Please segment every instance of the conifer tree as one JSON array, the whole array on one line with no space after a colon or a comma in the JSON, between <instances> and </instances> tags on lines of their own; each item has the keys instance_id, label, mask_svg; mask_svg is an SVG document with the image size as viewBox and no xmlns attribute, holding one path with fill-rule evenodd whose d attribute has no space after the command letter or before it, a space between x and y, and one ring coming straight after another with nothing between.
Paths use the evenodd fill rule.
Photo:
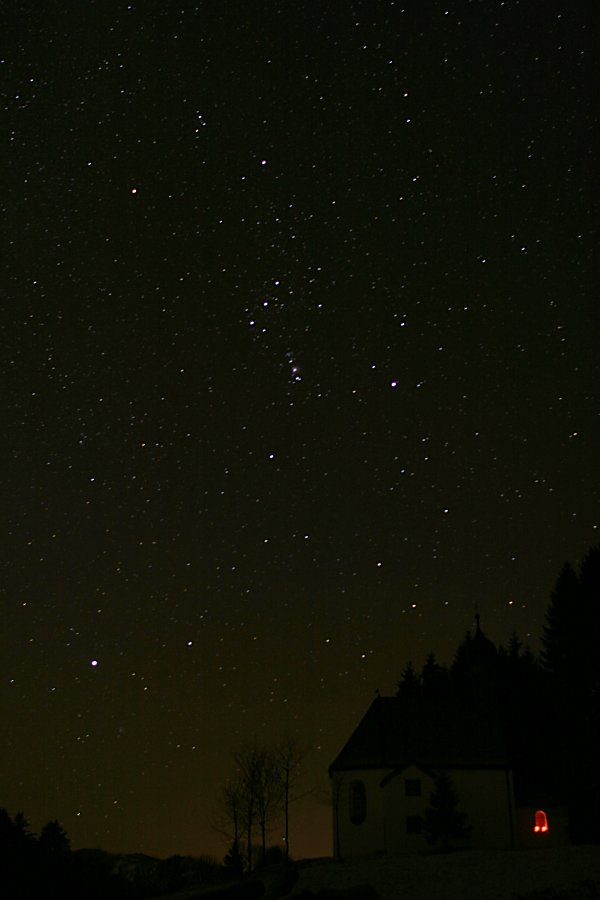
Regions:
<instances>
[{"instance_id":1,"label":"conifer tree","mask_svg":"<svg viewBox=\"0 0 600 900\"><path fill-rule=\"evenodd\" d=\"M438 663L433 652L430 652L426 660L421 673L421 681L424 693L433 696L439 696L447 690L448 686L448 672L445 666Z\"/></svg>"},{"instance_id":2,"label":"conifer tree","mask_svg":"<svg viewBox=\"0 0 600 900\"><path fill-rule=\"evenodd\" d=\"M434 778L435 787L430 799L430 807L426 810L423 823L423 830L428 842L432 844L439 843L444 851L452 850L452 841L467 838L472 830L466 826L466 813L458 811L459 799L453 787L450 777L445 773L441 773Z\"/></svg>"},{"instance_id":3,"label":"conifer tree","mask_svg":"<svg viewBox=\"0 0 600 900\"><path fill-rule=\"evenodd\" d=\"M581 585L578 576L570 563L566 563L558 578L546 613L542 639L542 660L544 667L560 689L564 692L576 687L581 677L581 648L578 642L578 630L583 627L582 617L583 609Z\"/></svg>"},{"instance_id":4,"label":"conifer tree","mask_svg":"<svg viewBox=\"0 0 600 900\"><path fill-rule=\"evenodd\" d=\"M600 654L597 642L600 631L600 546L591 548L581 564L580 571L580 579L582 614L583 619L578 630L580 642L580 650L585 656L587 684L590 698L597 712L600 705Z\"/></svg>"},{"instance_id":5,"label":"conifer tree","mask_svg":"<svg viewBox=\"0 0 600 900\"><path fill-rule=\"evenodd\" d=\"M600 783L597 760L600 755L600 656L597 645L600 622L600 547L591 548L581 565L579 577L568 562L560 573L550 600L542 640L542 663L549 679L553 702L552 721L555 735L568 735L568 739L549 742L547 755L552 759L555 773L562 773L564 777L558 781L558 788L566 798L569 812L571 838L576 842L600 841Z\"/></svg>"},{"instance_id":6,"label":"conifer tree","mask_svg":"<svg viewBox=\"0 0 600 900\"><path fill-rule=\"evenodd\" d=\"M42 855L48 858L56 859L64 857L70 853L70 841L65 831L56 819L49 822L43 827L38 840L38 845Z\"/></svg>"},{"instance_id":7,"label":"conifer tree","mask_svg":"<svg viewBox=\"0 0 600 900\"><path fill-rule=\"evenodd\" d=\"M401 679L397 684L397 697L413 696L419 693L421 684L420 677L416 672L412 661L409 661L401 675Z\"/></svg>"}]
</instances>

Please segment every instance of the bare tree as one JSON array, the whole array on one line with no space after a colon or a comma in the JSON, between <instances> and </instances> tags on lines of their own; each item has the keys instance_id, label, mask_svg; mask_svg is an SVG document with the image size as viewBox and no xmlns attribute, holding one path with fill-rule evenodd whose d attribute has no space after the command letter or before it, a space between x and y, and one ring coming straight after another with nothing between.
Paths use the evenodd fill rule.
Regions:
<instances>
[{"instance_id":1,"label":"bare tree","mask_svg":"<svg viewBox=\"0 0 600 900\"><path fill-rule=\"evenodd\" d=\"M303 774L303 762L306 756L306 751L296 738L290 736L275 746L274 757L278 772L278 779L280 783L280 793L284 816L284 830L285 852L286 859L289 858L289 807L291 802L298 799L303 795L298 793L299 783Z\"/></svg>"},{"instance_id":2,"label":"bare tree","mask_svg":"<svg viewBox=\"0 0 600 900\"><path fill-rule=\"evenodd\" d=\"M244 787L241 776L237 773L222 786L217 803L217 809L211 823L216 831L224 835L229 843L239 844L243 835L245 815L245 804Z\"/></svg>"},{"instance_id":3,"label":"bare tree","mask_svg":"<svg viewBox=\"0 0 600 900\"><path fill-rule=\"evenodd\" d=\"M262 861L264 862L266 851L266 840L268 832L281 807L282 793L282 787L278 762L275 752L271 748L263 747L258 750L256 773L256 812L261 834L261 841Z\"/></svg>"},{"instance_id":4,"label":"bare tree","mask_svg":"<svg viewBox=\"0 0 600 900\"><path fill-rule=\"evenodd\" d=\"M279 784L278 770L273 753L269 748L260 746L254 742L243 747L234 757L242 788L244 825L247 845L248 868L252 870L253 862L252 840L254 827L257 823L260 829L262 857L265 857L267 834L279 807L281 794Z\"/></svg>"},{"instance_id":5,"label":"bare tree","mask_svg":"<svg viewBox=\"0 0 600 900\"><path fill-rule=\"evenodd\" d=\"M283 813L285 832L285 855L289 857L289 805L301 796L298 792L299 781L303 773L302 765L306 752L295 738L288 738L275 745L260 745L255 741L247 743L234 754L235 774L222 788L219 800L218 814L213 820L213 827L226 836L232 844L239 845L242 839L246 841L247 864L250 871L253 867L253 840L255 829L259 829L262 861L265 859L268 835Z\"/></svg>"},{"instance_id":6,"label":"bare tree","mask_svg":"<svg viewBox=\"0 0 600 900\"><path fill-rule=\"evenodd\" d=\"M256 751L253 745L245 745L241 750L235 753L234 757L242 795L243 821L247 844L247 861L249 870L252 871L252 842L255 814L256 792Z\"/></svg>"}]
</instances>

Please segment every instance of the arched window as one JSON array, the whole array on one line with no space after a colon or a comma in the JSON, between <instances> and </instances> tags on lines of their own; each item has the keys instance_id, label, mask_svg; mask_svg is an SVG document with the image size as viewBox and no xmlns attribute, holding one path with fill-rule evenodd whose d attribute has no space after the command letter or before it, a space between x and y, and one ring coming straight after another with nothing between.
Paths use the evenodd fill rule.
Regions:
<instances>
[{"instance_id":1,"label":"arched window","mask_svg":"<svg viewBox=\"0 0 600 900\"><path fill-rule=\"evenodd\" d=\"M541 810L537 810L535 814L535 824L533 830L536 833L545 833L549 831L548 825L547 816L545 812Z\"/></svg>"},{"instance_id":2,"label":"arched window","mask_svg":"<svg viewBox=\"0 0 600 900\"><path fill-rule=\"evenodd\" d=\"M349 814L351 823L357 825L361 824L366 819L366 788L362 781L355 780L350 783L349 790Z\"/></svg>"}]
</instances>

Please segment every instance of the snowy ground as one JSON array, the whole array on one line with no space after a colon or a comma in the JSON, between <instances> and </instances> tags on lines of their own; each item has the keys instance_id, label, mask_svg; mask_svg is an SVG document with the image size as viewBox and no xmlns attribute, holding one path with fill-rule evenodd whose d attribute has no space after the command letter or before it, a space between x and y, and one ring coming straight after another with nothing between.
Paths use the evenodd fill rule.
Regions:
<instances>
[{"instance_id":1,"label":"snowy ground","mask_svg":"<svg viewBox=\"0 0 600 900\"><path fill-rule=\"evenodd\" d=\"M305 888L315 892L324 887L347 887L368 883L376 889L381 900L507 900L547 889L571 889L568 896L574 900L600 897L600 845L509 852L469 851L446 854L405 857L385 857L340 863L329 860L308 861L300 864L300 877L289 897ZM595 882L595 894L589 883Z\"/></svg>"}]
</instances>

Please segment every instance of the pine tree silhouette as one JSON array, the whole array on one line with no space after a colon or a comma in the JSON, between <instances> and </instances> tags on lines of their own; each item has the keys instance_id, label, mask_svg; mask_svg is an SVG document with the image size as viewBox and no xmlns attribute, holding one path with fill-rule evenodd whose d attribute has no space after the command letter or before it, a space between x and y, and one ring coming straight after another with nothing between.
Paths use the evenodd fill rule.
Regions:
<instances>
[{"instance_id":1,"label":"pine tree silhouette","mask_svg":"<svg viewBox=\"0 0 600 900\"><path fill-rule=\"evenodd\" d=\"M471 828L466 826L466 814L458 810L459 798L453 787L450 777L445 773L441 773L434 778L435 787L430 800L430 807L426 810L423 822L423 828L427 841L431 844L440 843L442 850L447 851L452 850L452 841L467 838L471 832Z\"/></svg>"}]
</instances>

